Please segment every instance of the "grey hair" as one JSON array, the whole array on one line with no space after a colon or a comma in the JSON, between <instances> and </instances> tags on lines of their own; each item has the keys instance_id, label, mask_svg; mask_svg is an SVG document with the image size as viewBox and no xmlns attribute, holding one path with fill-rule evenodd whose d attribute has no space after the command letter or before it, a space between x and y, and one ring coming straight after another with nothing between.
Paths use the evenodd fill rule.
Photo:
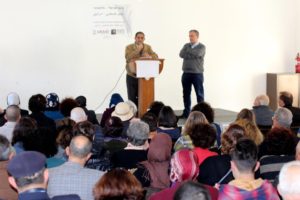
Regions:
<instances>
[{"instance_id":1,"label":"grey hair","mask_svg":"<svg viewBox=\"0 0 300 200\"><path fill-rule=\"evenodd\" d=\"M270 101L268 96L264 94L257 96L256 98L259 103L259 105L261 105L268 106Z\"/></svg>"},{"instance_id":2,"label":"grey hair","mask_svg":"<svg viewBox=\"0 0 300 200\"><path fill-rule=\"evenodd\" d=\"M83 135L80 135L73 137L73 139L72 139L69 147L70 151L74 157L81 158L85 158L91 152L92 148L92 143L89 139L89 138ZM86 138L86 140L85 145L81 146L80 146L76 144L77 142L75 141L80 139L80 137L82 137Z\"/></svg>"},{"instance_id":3,"label":"grey hair","mask_svg":"<svg viewBox=\"0 0 300 200\"><path fill-rule=\"evenodd\" d=\"M300 195L300 189L299 191L300 185L300 173L292 173L291 172L292 169L292 172L300 172L300 161L294 161L284 164L280 171L279 176L279 183L277 187L280 194L284 197L287 195Z\"/></svg>"},{"instance_id":4,"label":"grey hair","mask_svg":"<svg viewBox=\"0 0 300 200\"><path fill-rule=\"evenodd\" d=\"M286 108L280 107L282 108L279 108L275 111L274 116L276 119L278 123L281 127L290 128L290 127L292 123L293 115L291 111Z\"/></svg>"},{"instance_id":5,"label":"grey hair","mask_svg":"<svg viewBox=\"0 0 300 200\"><path fill-rule=\"evenodd\" d=\"M10 154L13 152L13 148L11 147L10 143L6 137L2 135L0 135L0 161L4 161L9 159Z\"/></svg>"},{"instance_id":6,"label":"grey hair","mask_svg":"<svg viewBox=\"0 0 300 200\"><path fill-rule=\"evenodd\" d=\"M131 144L135 146L140 146L144 145L147 140L149 136L150 131L149 126L148 124L140 120L132 120L128 128L127 133L128 139Z\"/></svg>"}]
</instances>

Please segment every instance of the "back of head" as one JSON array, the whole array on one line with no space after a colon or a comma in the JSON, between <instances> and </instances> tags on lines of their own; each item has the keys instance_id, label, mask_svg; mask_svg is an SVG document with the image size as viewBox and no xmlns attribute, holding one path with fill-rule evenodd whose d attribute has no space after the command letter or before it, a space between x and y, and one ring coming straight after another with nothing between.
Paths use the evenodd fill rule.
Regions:
<instances>
[{"instance_id":1,"label":"back of head","mask_svg":"<svg viewBox=\"0 0 300 200\"><path fill-rule=\"evenodd\" d=\"M255 106L268 106L270 101L268 96L264 94L257 96L255 100Z\"/></svg>"},{"instance_id":2,"label":"back of head","mask_svg":"<svg viewBox=\"0 0 300 200\"><path fill-rule=\"evenodd\" d=\"M131 121L127 130L128 141L133 145L136 146L141 146L145 144L145 143L148 139L150 131L149 129L149 125L144 122L140 120L134 120L132 121Z\"/></svg>"},{"instance_id":3,"label":"back of head","mask_svg":"<svg viewBox=\"0 0 300 200\"><path fill-rule=\"evenodd\" d=\"M255 123L246 119L240 119L236 121L235 120L235 125L236 124L244 128L245 130L245 136L251 139L258 145L262 143L264 138L263 135Z\"/></svg>"},{"instance_id":4,"label":"back of head","mask_svg":"<svg viewBox=\"0 0 300 200\"><path fill-rule=\"evenodd\" d=\"M30 111L32 111L34 113L42 112L45 111L47 102L45 97L41 94L37 94L32 96L31 96L29 100L29 106L28 106Z\"/></svg>"},{"instance_id":5,"label":"back of head","mask_svg":"<svg viewBox=\"0 0 300 200\"><path fill-rule=\"evenodd\" d=\"M250 121L254 123L255 123L255 116L253 112L250 110L245 108L241 110L238 114L236 120L243 119Z\"/></svg>"},{"instance_id":6,"label":"back of head","mask_svg":"<svg viewBox=\"0 0 300 200\"><path fill-rule=\"evenodd\" d=\"M230 154L231 152L234 148L238 140L238 139L242 138L245 134L245 130L243 127L236 124L231 124L222 135L221 138L221 146L222 146L221 150L223 154Z\"/></svg>"},{"instance_id":7,"label":"back of head","mask_svg":"<svg viewBox=\"0 0 300 200\"><path fill-rule=\"evenodd\" d=\"M76 107L78 107L78 103L72 98L66 98L64 99L63 99L60 105L60 108L59 108L61 112L65 117L69 117L72 109Z\"/></svg>"},{"instance_id":8,"label":"back of head","mask_svg":"<svg viewBox=\"0 0 300 200\"><path fill-rule=\"evenodd\" d=\"M281 127L274 127L276 128L272 128L267 134L266 139L268 145L267 146L267 151L269 155L294 155L295 151L296 144L296 140L293 134L290 129L288 129Z\"/></svg>"},{"instance_id":9,"label":"back of head","mask_svg":"<svg viewBox=\"0 0 300 200\"><path fill-rule=\"evenodd\" d=\"M300 185L300 161L294 161L284 164L280 171L279 176L279 182L278 187L277 187L280 194L284 199L295 200L296 200L300 199L300 189L299 191Z\"/></svg>"},{"instance_id":10,"label":"back of head","mask_svg":"<svg viewBox=\"0 0 300 200\"><path fill-rule=\"evenodd\" d=\"M192 181L187 181L178 188L174 196L174 200L210 200L211 198L209 193L204 186L199 183Z\"/></svg>"},{"instance_id":11,"label":"back of head","mask_svg":"<svg viewBox=\"0 0 300 200\"><path fill-rule=\"evenodd\" d=\"M5 117L7 121L12 122L17 122L21 117L21 115L19 107L15 105L10 105L12 106L8 106L6 110Z\"/></svg>"},{"instance_id":12,"label":"back of head","mask_svg":"<svg viewBox=\"0 0 300 200\"><path fill-rule=\"evenodd\" d=\"M153 113L148 111L148 112L145 113L141 118L141 120L148 124L150 129L150 132L156 131L157 129L158 117Z\"/></svg>"},{"instance_id":13,"label":"back of head","mask_svg":"<svg viewBox=\"0 0 300 200\"><path fill-rule=\"evenodd\" d=\"M73 136L73 128L76 124L74 121L69 118L64 118L63 120L59 120L56 125L57 127L57 132L56 143L61 147L64 149L68 146L70 145L71 140Z\"/></svg>"},{"instance_id":14,"label":"back of head","mask_svg":"<svg viewBox=\"0 0 300 200\"><path fill-rule=\"evenodd\" d=\"M69 148L69 153L70 151L69 157L72 158L84 159L87 158L91 151L92 147L92 142L85 136L81 135L77 135L72 138Z\"/></svg>"},{"instance_id":15,"label":"back of head","mask_svg":"<svg viewBox=\"0 0 300 200\"><path fill-rule=\"evenodd\" d=\"M86 107L86 101L87 103L86 97L81 95L81 96L76 97L75 99L79 106L80 107Z\"/></svg>"},{"instance_id":16,"label":"back of head","mask_svg":"<svg viewBox=\"0 0 300 200\"><path fill-rule=\"evenodd\" d=\"M191 131L191 133L189 134L194 146L206 149L207 148L211 147L215 143L216 137L216 130L209 124L196 124Z\"/></svg>"},{"instance_id":17,"label":"back of head","mask_svg":"<svg viewBox=\"0 0 300 200\"><path fill-rule=\"evenodd\" d=\"M23 142L26 137L27 137L29 133L36 128L37 128L37 124L35 120L29 117L22 117L18 122L15 127L13 133L12 144L14 144L18 142Z\"/></svg>"},{"instance_id":18,"label":"back of head","mask_svg":"<svg viewBox=\"0 0 300 200\"><path fill-rule=\"evenodd\" d=\"M282 106L292 106L293 102L293 96L290 92L286 91L281 91L283 92L280 92L279 96L279 100L280 100L285 104Z\"/></svg>"},{"instance_id":19,"label":"back of head","mask_svg":"<svg viewBox=\"0 0 300 200\"><path fill-rule=\"evenodd\" d=\"M174 153L171 159L171 165L170 180L173 182L181 182L187 180L195 180L199 173L198 159L196 154L192 151L188 149L183 149Z\"/></svg>"},{"instance_id":20,"label":"back of head","mask_svg":"<svg viewBox=\"0 0 300 200\"><path fill-rule=\"evenodd\" d=\"M111 137L117 137L121 136L124 127L122 122L120 118L118 117L112 117L107 120L106 119L105 125L103 131L106 136Z\"/></svg>"},{"instance_id":21,"label":"back of head","mask_svg":"<svg viewBox=\"0 0 300 200\"><path fill-rule=\"evenodd\" d=\"M95 127L91 122L87 121L82 121L84 122L80 122L76 124L73 128L73 134L74 136L79 135L83 135L87 137L90 141L93 141L94 140L95 132Z\"/></svg>"},{"instance_id":22,"label":"back of head","mask_svg":"<svg viewBox=\"0 0 300 200\"><path fill-rule=\"evenodd\" d=\"M84 110L82 110L84 109L80 107L76 107L72 109L70 114L70 118L77 123L82 122L87 120L87 116Z\"/></svg>"},{"instance_id":23,"label":"back of head","mask_svg":"<svg viewBox=\"0 0 300 200\"><path fill-rule=\"evenodd\" d=\"M277 124L275 125L287 128L290 128L291 124L292 124L293 116L292 112L289 109L280 107L281 108L279 108L275 111L274 116L273 116L276 121Z\"/></svg>"},{"instance_id":24,"label":"back of head","mask_svg":"<svg viewBox=\"0 0 300 200\"><path fill-rule=\"evenodd\" d=\"M95 198L95 200L128 200L130 199L135 200L139 200L143 199L144 195L143 193L143 189L140 183L135 177L135 176L128 171L124 169L120 169L116 168L104 174L101 178L96 184L93 190L93 194Z\"/></svg>"},{"instance_id":25,"label":"back of head","mask_svg":"<svg viewBox=\"0 0 300 200\"><path fill-rule=\"evenodd\" d=\"M159 114L158 121L158 126L160 126L168 128L173 128L177 127L177 123L178 119L173 110L170 106L164 106L161 110Z\"/></svg>"},{"instance_id":26,"label":"back of head","mask_svg":"<svg viewBox=\"0 0 300 200\"><path fill-rule=\"evenodd\" d=\"M203 113L208 121L210 123L214 122L214 111L212 107L211 107L209 103L205 102L201 102L197 104L192 108L192 111L199 111Z\"/></svg>"},{"instance_id":27,"label":"back of head","mask_svg":"<svg viewBox=\"0 0 300 200\"><path fill-rule=\"evenodd\" d=\"M20 99L18 94L14 92L12 92L8 94L7 97L7 104L8 106L12 105L16 105L19 106L20 104Z\"/></svg>"},{"instance_id":28,"label":"back of head","mask_svg":"<svg viewBox=\"0 0 300 200\"><path fill-rule=\"evenodd\" d=\"M258 149L256 145L251 139L246 138L242 138L238 140L231 154L231 159L235 164L240 173L254 173L257 162L258 156Z\"/></svg>"},{"instance_id":29,"label":"back of head","mask_svg":"<svg viewBox=\"0 0 300 200\"><path fill-rule=\"evenodd\" d=\"M163 102L159 101L156 101L152 102L149 108L149 112L153 113L158 119L158 117L160 112L163 107L165 106Z\"/></svg>"},{"instance_id":30,"label":"back of head","mask_svg":"<svg viewBox=\"0 0 300 200\"><path fill-rule=\"evenodd\" d=\"M11 154L13 150L11 146L9 141L8 140L5 136L0 135L0 161L4 161L9 159L9 157Z\"/></svg>"},{"instance_id":31,"label":"back of head","mask_svg":"<svg viewBox=\"0 0 300 200\"><path fill-rule=\"evenodd\" d=\"M50 93L46 95L46 96L47 105L46 106L47 110L58 110L59 108L59 98L57 94L55 93Z\"/></svg>"},{"instance_id":32,"label":"back of head","mask_svg":"<svg viewBox=\"0 0 300 200\"><path fill-rule=\"evenodd\" d=\"M195 125L200 124L207 124L208 122L205 116L202 112L196 111L192 111L189 115L184 125L184 128L183 133L186 134L190 134L192 131Z\"/></svg>"}]
</instances>

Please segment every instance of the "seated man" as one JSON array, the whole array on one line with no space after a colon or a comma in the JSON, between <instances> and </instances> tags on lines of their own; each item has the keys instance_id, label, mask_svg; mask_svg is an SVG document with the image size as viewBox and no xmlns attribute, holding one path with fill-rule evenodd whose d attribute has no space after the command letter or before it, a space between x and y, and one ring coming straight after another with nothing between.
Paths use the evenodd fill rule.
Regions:
<instances>
[{"instance_id":1,"label":"seated man","mask_svg":"<svg viewBox=\"0 0 300 200\"><path fill-rule=\"evenodd\" d=\"M292 126L300 126L300 108L292 106L293 102L293 96L290 92L284 91L282 92L280 92L278 103L280 107L283 107L289 109L292 113L293 115Z\"/></svg>"},{"instance_id":2,"label":"seated man","mask_svg":"<svg viewBox=\"0 0 300 200\"><path fill-rule=\"evenodd\" d=\"M49 170L49 181L47 189L50 197L57 195L71 194L75 194L79 195L81 199L88 200L93 199L92 190L94 186L99 179L103 174L103 172L96 170L92 169L84 168L84 165L91 155L92 143L87 136L79 135L74 137L71 141L70 146L66 148L66 153L69 157L67 162L60 166Z\"/></svg>"},{"instance_id":3,"label":"seated man","mask_svg":"<svg viewBox=\"0 0 300 200\"><path fill-rule=\"evenodd\" d=\"M280 200L275 189L267 180L255 179L254 173L259 167L259 162L257 162L258 157L257 155L258 151L257 147L253 141L246 138L241 138L237 143L231 155L231 168L233 175L235 179L231 181L227 184L220 186L219 197L220 200L239 199L248 199L271 200Z\"/></svg>"},{"instance_id":4,"label":"seated man","mask_svg":"<svg viewBox=\"0 0 300 200\"><path fill-rule=\"evenodd\" d=\"M10 105L12 106L8 106L6 110L5 116L4 116L7 121L4 125L0 127L0 135L2 135L6 137L10 142L12 141L13 133L15 127L18 121L20 120L21 116L19 107L15 105Z\"/></svg>"},{"instance_id":5,"label":"seated man","mask_svg":"<svg viewBox=\"0 0 300 200\"><path fill-rule=\"evenodd\" d=\"M274 112L270 109L269 104L269 97L266 95L261 95L257 96L254 102L253 109L254 110L252 110L255 115L256 119L256 122L258 126L271 126L272 124L272 119Z\"/></svg>"},{"instance_id":6,"label":"seated man","mask_svg":"<svg viewBox=\"0 0 300 200\"><path fill-rule=\"evenodd\" d=\"M277 187L280 194L283 198L285 200L299 200L300 198L300 189L299 191L300 183L300 161L293 161L284 165L281 170L279 176L279 182L278 187Z\"/></svg>"},{"instance_id":7,"label":"seated man","mask_svg":"<svg viewBox=\"0 0 300 200\"><path fill-rule=\"evenodd\" d=\"M46 190L47 186L48 178L48 171L45 167L46 161L46 157L42 154L38 152L30 151L26 151L28 152L23 152L12 158L7 167L7 172L11 175L8 180L12 187L18 191L18 200L50 200ZM58 196L54 198L58 200L62 199L67 200L74 200L81 199L76 195L66 195L64 196Z\"/></svg>"},{"instance_id":8,"label":"seated man","mask_svg":"<svg viewBox=\"0 0 300 200\"><path fill-rule=\"evenodd\" d=\"M278 108L275 112L273 118L272 117L273 122L272 124L272 128L286 128L290 129L292 123L293 117L293 115L291 111L286 108Z\"/></svg>"}]
</instances>

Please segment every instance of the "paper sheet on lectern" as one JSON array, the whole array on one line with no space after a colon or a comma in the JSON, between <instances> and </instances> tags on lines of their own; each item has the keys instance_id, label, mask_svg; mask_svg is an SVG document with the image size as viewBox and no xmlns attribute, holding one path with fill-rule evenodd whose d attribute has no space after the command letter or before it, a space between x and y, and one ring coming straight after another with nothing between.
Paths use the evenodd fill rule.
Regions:
<instances>
[{"instance_id":1,"label":"paper sheet on lectern","mask_svg":"<svg viewBox=\"0 0 300 200\"><path fill-rule=\"evenodd\" d=\"M136 74L138 78L143 78L143 77L147 78L158 77L159 73L159 67L160 61L144 60L140 60L136 61Z\"/></svg>"}]
</instances>

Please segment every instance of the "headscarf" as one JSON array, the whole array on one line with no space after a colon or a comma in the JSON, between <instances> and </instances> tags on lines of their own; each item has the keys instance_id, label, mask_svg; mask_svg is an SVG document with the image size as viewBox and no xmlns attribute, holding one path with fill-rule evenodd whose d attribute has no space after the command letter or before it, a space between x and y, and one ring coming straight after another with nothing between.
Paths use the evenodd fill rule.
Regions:
<instances>
[{"instance_id":1,"label":"headscarf","mask_svg":"<svg viewBox=\"0 0 300 200\"><path fill-rule=\"evenodd\" d=\"M170 185L170 181L168 171L170 163L171 156L172 142L171 138L168 134L160 133L162 134L157 134L151 141L149 148L147 158L148 156L148 160L140 163L148 170L150 177L150 185L155 188L163 189L169 187Z\"/></svg>"},{"instance_id":2,"label":"headscarf","mask_svg":"<svg viewBox=\"0 0 300 200\"><path fill-rule=\"evenodd\" d=\"M176 182L182 182L188 180L194 180L198 176L199 172L198 160L196 154L192 151L188 149L183 149L174 153L174 154L171 160L171 168L170 179L173 183Z\"/></svg>"}]
</instances>

